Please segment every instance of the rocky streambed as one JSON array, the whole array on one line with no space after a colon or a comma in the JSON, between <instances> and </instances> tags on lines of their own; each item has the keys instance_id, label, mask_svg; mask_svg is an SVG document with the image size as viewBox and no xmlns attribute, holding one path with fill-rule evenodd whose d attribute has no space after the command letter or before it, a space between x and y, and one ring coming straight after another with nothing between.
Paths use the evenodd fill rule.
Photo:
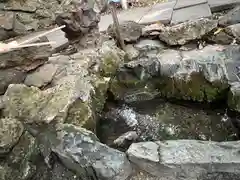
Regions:
<instances>
[{"instance_id":1,"label":"rocky streambed","mask_svg":"<svg viewBox=\"0 0 240 180\"><path fill-rule=\"evenodd\" d=\"M126 52L120 49L115 41L114 25L109 27L107 34L103 35L97 31L97 24L99 20L94 12L90 10L78 15L69 13L58 16L57 21L58 26L63 23L68 26L63 30L67 35L71 49L66 49L60 53L50 47L31 47L0 54L0 91L1 95L0 142L0 180L213 180L238 180L240 176L239 131L240 91L239 72L240 48L239 43L240 21L239 16L240 8L237 7L219 18L199 19L171 26L164 26L160 24L155 24L144 26L134 22L125 22L120 25L120 32L126 44ZM38 39L38 43L44 40Z\"/></svg>"}]
</instances>

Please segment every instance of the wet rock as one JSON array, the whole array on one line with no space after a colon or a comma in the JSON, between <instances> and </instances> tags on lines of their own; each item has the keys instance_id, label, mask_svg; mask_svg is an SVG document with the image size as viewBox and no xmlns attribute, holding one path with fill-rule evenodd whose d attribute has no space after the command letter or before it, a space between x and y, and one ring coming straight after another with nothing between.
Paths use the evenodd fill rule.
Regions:
<instances>
[{"instance_id":1,"label":"wet rock","mask_svg":"<svg viewBox=\"0 0 240 180\"><path fill-rule=\"evenodd\" d=\"M128 62L119 68L116 78L111 81L111 87L110 89L116 99L122 100L128 102L140 101L153 99L155 97L162 97L180 99L197 101L201 102L206 101L211 102L225 98L229 83L238 81L238 68L239 64L238 60L240 51L239 46L231 45L227 46L213 45L209 45L200 50L185 51L169 50L161 51L157 54L152 52L151 56L145 57L141 57L137 60Z\"/></svg>"},{"instance_id":2,"label":"wet rock","mask_svg":"<svg viewBox=\"0 0 240 180\"><path fill-rule=\"evenodd\" d=\"M213 20L205 19L201 18L201 19L190 21L175 25L171 27L166 27L161 31L159 35L159 39L165 42L170 45L182 45L192 40L199 39L203 36L211 31L215 28L217 27L217 21Z\"/></svg>"},{"instance_id":3,"label":"wet rock","mask_svg":"<svg viewBox=\"0 0 240 180\"><path fill-rule=\"evenodd\" d=\"M139 39L142 34L142 25L139 24L133 21L126 21L121 23L119 28L121 36L122 39L127 42L135 42ZM114 25L110 25L107 30L107 32L111 37L116 38L115 29Z\"/></svg>"},{"instance_id":4,"label":"wet rock","mask_svg":"<svg viewBox=\"0 0 240 180\"><path fill-rule=\"evenodd\" d=\"M147 115L143 115L136 112L131 108L127 106L123 106L123 107L112 109L106 113L104 117L101 121L99 133L99 136L102 142L115 147L117 144L117 147L124 148L128 147L128 144L121 143L129 139L130 141L132 140L143 141L155 139L155 140L160 138L158 131L159 131L159 123L152 117Z\"/></svg>"},{"instance_id":5,"label":"wet rock","mask_svg":"<svg viewBox=\"0 0 240 180\"><path fill-rule=\"evenodd\" d=\"M139 138L137 132L135 131L129 131L125 133L116 139L115 139L113 143L118 147L122 147L126 146L124 147L128 146L128 143L131 143L135 141Z\"/></svg>"},{"instance_id":6,"label":"wet rock","mask_svg":"<svg viewBox=\"0 0 240 180\"><path fill-rule=\"evenodd\" d=\"M237 174L239 176L239 162L240 162L238 153L239 145L234 142L223 142L219 143L215 142L188 140L176 140L178 141L151 142L147 142L135 143L131 145L127 152L129 159L141 169L157 177L175 180L183 178L186 179L205 179L210 175L217 175L221 180L225 177L220 175L224 173L229 174L229 180L230 180L232 176L235 180Z\"/></svg>"},{"instance_id":7,"label":"wet rock","mask_svg":"<svg viewBox=\"0 0 240 180\"><path fill-rule=\"evenodd\" d=\"M218 23L220 26L224 26L224 27L235 24L240 23L240 6L235 7L233 10L232 10L227 13L227 14L220 18Z\"/></svg>"},{"instance_id":8,"label":"wet rock","mask_svg":"<svg viewBox=\"0 0 240 180\"><path fill-rule=\"evenodd\" d=\"M3 69L13 67L17 67L19 70L24 71L29 71L33 69L34 69L40 65L44 64L44 62L46 62L51 53L51 49L50 46L36 46L34 47L28 47L14 50L9 52L3 53L0 54L0 61L1 59L0 65L0 69ZM42 42L46 40L43 39L42 40L38 40L34 43L38 42ZM20 41L21 42L20 40L16 40L16 41Z\"/></svg>"},{"instance_id":9,"label":"wet rock","mask_svg":"<svg viewBox=\"0 0 240 180\"><path fill-rule=\"evenodd\" d=\"M129 146L129 142L156 140L166 140L189 139L221 141L228 141L237 139L236 131L232 127L232 123L225 113L220 111L216 112L208 110L204 110L191 104L189 105L180 105L168 103L160 100L153 100L149 101L139 102L132 104L129 106L124 106L110 109L100 121L98 135L103 143L118 148L125 149ZM137 134L137 140L135 138Z\"/></svg>"},{"instance_id":10,"label":"wet rock","mask_svg":"<svg viewBox=\"0 0 240 180\"><path fill-rule=\"evenodd\" d=\"M18 70L12 69L7 69L5 70L1 70L0 73L0 94L4 94L6 90L7 89L9 84L19 84L23 82L26 76L26 73L23 72Z\"/></svg>"},{"instance_id":11,"label":"wet rock","mask_svg":"<svg viewBox=\"0 0 240 180\"><path fill-rule=\"evenodd\" d=\"M4 118L0 119L0 156L5 155L3 154L8 153L19 140L23 132L23 127L21 123L15 119L13 118Z\"/></svg>"},{"instance_id":12,"label":"wet rock","mask_svg":"<svg viewBox=\"0 0 240 180\"><path fill-rule=\"evenodd\" d=\"M57 67L52 64L44 64L44 65L40 67L35 71L32 73L28 74L24 82L24 84L28 85L29 86L42 87L46 86L47 84L51 83L52 79L55 74L57 70Z\"/></svg>"},{"instance_id":13,"label":"wet rock","mask_svg":"<svg viewBox=\"0 0 240 180\"><path fill-rule=\"evenodd\" d=\"M45 157L49 156L49 150L53 152L61 161L66 167L74 172L79 176L84 179L103 179L110 180L114 179L119 180L124 180L128 178L132 172L132 168L125 154L117 150L111 148L99 142L96 136L91 132L79 127L67 124L56 124L56 130L47 130L40 133L37 137L42 144L43 152Z\"/></svg>"}]
</instances>

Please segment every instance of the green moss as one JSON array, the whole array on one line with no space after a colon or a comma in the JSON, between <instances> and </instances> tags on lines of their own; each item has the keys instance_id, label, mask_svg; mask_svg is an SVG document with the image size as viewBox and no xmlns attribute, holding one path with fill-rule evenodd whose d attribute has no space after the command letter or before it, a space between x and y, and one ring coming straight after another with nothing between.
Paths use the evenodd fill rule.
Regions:
<instances>
[{"instance_id":1,"label":"green moss","mask_svg":"<svg viewBox=\"0 0 240 180\"><path fill-rule=\"evenodd\" d=\"M118 55L112 52L108 52L104 54L103 55L102 60L101 71L101 75L107 77L111 77L115 74L120 62L121 62L121 60L118 56Z\"/></svg>"},{"instance_id":2,"label":"green moss","mask_svg":"<svg viewBox=\"0 0 240 180\"><path fill-rule=\"evenodd\" d=\"M68 114L65 123L67 123L82 127L83 127L94 132L95 132L96 128L96 126L95 115L93 114L92 105L91 106L90 102L82 102L81 100L77 100L73 103L72 104L70 108L69 106Z\"/></svg>"},{"instance_id":3,"label":"green moss","mask_svg":"<svg viewBox=\"0 0 240 180\"><path fill-rule=\"evenodd\" d=\"M184 79L176 79L167 77L163 77L159 79L155 79L154 81L162 97L181 99L186 100L190 100L202 102L203 101L212 102L212 101L220 99L223 94L223 93L227 88L227 86L223 85L222 86L222 87L217 86L210 83L201 76L202 75L196 74L192 74L191 78L189 78L190 80L188 81Z\"/></svg>"},{"instance_id":4,"label":"green moss","mask_svg":"<svg viewBox=\"0 0 240 180\"><path fill-rule=\"evenodd\" d=\"M93 97L94 104L93 102L93 104L95 109L97 113L101 113L104 107L105 101L106 103L107 95L107 91L109 87L109 83L110 79L106 79L102 77L96 77L95 79L94 77L94 82L92 83L95 89L95 93Z\"/></svg>"}]
</instances>

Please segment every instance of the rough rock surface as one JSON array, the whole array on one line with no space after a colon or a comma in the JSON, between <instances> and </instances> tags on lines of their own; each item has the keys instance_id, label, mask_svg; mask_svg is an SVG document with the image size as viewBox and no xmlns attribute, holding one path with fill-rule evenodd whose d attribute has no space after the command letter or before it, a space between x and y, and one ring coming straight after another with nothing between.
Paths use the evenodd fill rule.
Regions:
<instances>
[{"instance_id":1,"label":"rough rock surface","mask_svg":"<svg viewBox=\"0 0 240 180\"><path fill-rule=\"evenodd\" d=\"M16 143L17 143L23 132L23 127L21 123L15 119L13 118L1 118L0 121L0 156L6 154L4 153L8 153Z\"/></svg>"},{"instance_id":2,"label":"rough rock surface","mask_svg":"<svg viewBox=\"0 0 240 180\"><path fill-rule=\"evenodd\" d=\"M25 48L17 49L16 50L4 53L0 53L0 58L1 60L0 65L0 69L5 69L7 68L14 67L22 71L29 71L34 69L48 60L48 58L51 54L51 50L50 46L42 46L38 47L37 46L33 47L29 47ZM43 42L44 40L43 38L42 40L38 40L34 42ZM18 39L15 40L18 42Z\"/></svg>"},{"instance_id":3,"label":"rough rock surface","mask_svg":"<svg viewBox=\"0 0 240 180\"><path fill-rule=\"evenodd\" d=\"M159 34L159 39L165 42L170 45L182 45L192 40L199 39L204 35L208 33L217 27L217 21L202 18L200 19L186 22L170 27L163 28L161 32Z\"/></svg>"},{"instance_id":4,"label":"rough rock surface","mask_svg":"<svg viewBox=\"0 0 240 180\"><path fill-rule=\"evenodd\" d=\"M33 30L42 29L50 26L54 24L56 17L60 14L72 12L82 9L86 8L87 4L75 1L71 1L67 0L68 1L49 0L45 1L33 0L28 0L20 1L12 0L8 1L2 2L1 21L2 22L1 29L2 33L0 39L6 39L6 38L20 34L24 34L28 32Z\"/></svg>"},{"instance_id":5,"label":"rough rock surface","mask_svg":"<svg viewBox=\"0 0 240 180\"><path fill-rule=\"evenodd\" d=\"M33 72L28 74L24 82L24 84L28 85L29 86L42 87L46 86L47 84L51 83L52 79L54 76L57 70L57 67L52 64L44 64L44 65L39 67L36 71Z\"/></svg>"},{"instance_id":6,"label":"rough rock surface","mask_svg":"<svg viewBox=\"0 0 240 180\"><path fill-rule=\"evenodd\" d=\"M223 142L219 143L215 142L198 141L192 140L177 140L179 141L149 142L135 143L131 145L127 152L130 161L137 165L141 169L155 176L165 180L166 179L176 180L179 179L197 179L201 180L208 179L212 176L219 177L220 180L227 179L227 180L234 179L238 176L240 171L239 167L240 159L238 153L239 145L235 142ZM222 176L225 172L228 176Z\"/></svg>"},{"instance_id":7,"label":"rough rock surface","mask_svg":"<svg viewBox=\"0 0 240 180\"><path fill-rule=\"evenodd\" d=\"M56 18L56 22L59 26L63 25L67 26L66 27L62 29L65 33L67 38L70 40L72 40L81 37L89 31L90 29L95 28L98 26L98 22L100 21L100 17L97 13L93 11L93 9L86 8L82 8L82 9L77 11L59 14Z\"/></svg>"},{"instance_id":8,"label":"rough rock surface","mask_svg":"<svg viewBox=\"0 0 240 180\"><path fill-rule=\"evenodd\" d=\"M139 39L142 34L142 25L139 24L133 21L125 21L120 23L120 27L119 28L121 37L124 41L129 42L135 42ZM110 25L107 30L107 33L112 37L116 38L115 28L117 28L113 25Z\"/></svg>"},{"instance_id":9,"label":"rough rock surface","mask_svg":"<svg viewBox=\"0 0 240 180\"><path fill-rule=\"evenodd\" d=\"M219 25L224 27L235 24L240 23L240 6L238 6L236 7L221 18L220 18L218 23Z\"/></svg>"},{"instance_id":10,"label":"rough rock surface","mask_svg":"<svg viewBox=\"0 0 240 180\"><path fill-rule=\"evenodd\" d=\"M198 101L206 101L211 102L222 98L226 98L226 91L231 82L238 81L238 63L239 46L229 45L225 46L217 45L209 45L200 50L183 51L171 50L157 51L148 53L143 56L139 56L136 60L130 61L119 68L116 78L112 80L111 87L111 91L114 95L116 99L124 100L126 102L133 102L153 99L156 97L163 97L180 99Z\"/></svg>"},{"instance_id":11,"label":"rough rock surface","mask_svg":"<svg viewBox=\"0 0 240 180\"><path fill-rule=\"evenodd\" d=\"M48 66L54 65L57 69L53 76L48 80L42 80L51 83L51 87L43 91L35 87L29 87L22 85L10 85L4 97L6 107L3 113L7 116L11 116L21 118L27 123L48 123L54 120L61 122L67 122L82 126L95 131L96 122L95 113L97 111L103 107L106 97L106 93L109 81L109 78L104 78L116 72L118 64L121 63L124 57L124 53L117 48L114 48L114 44L110 42L105 42L100 49L96 49L88 50L74 54L70 56L58 56L50 58ZM39 80L38 76L33 76L29 75L36 86L41 86L43 82L38 82ZM35 74L40 71L38 69ZM91 73L95 73L92 76ZM99 76L101 73L102 77Z\"/></svg>"},{"instance_id":12,"label":"rough rock surface","mask_svg":"<svg viewBox=\"0 0 240 180\"><path fill-rule=\"evenodd\" d=\"M6 90L7 89L9 84L14 84L23 83L24 80L26 76L26 73L18 70L12 69L7 69L5 70L1 70L0 73L0 94L4 94Z\"/></svg>"},{"instance_id":13,"label":"rough rock surface","mask_svg":"<svg viewBox=\"0 0 240 180\"><path fill-rule=\"evenodd\" d=\"M97 138L93 133L82 128L67 124L56 124L56 130L47 129L47 131L42 131L37 137L42 145L42 151L46 157L52 155L49 153L53 152L61 161L64 165L75 173L82 178L91 179L97 179L110 180L114 179L119 180L124 180L128 178L132 172L132 167L125 154L117 150L110 148L103 144L99 142Z\"/></svg>"}]
</instances>

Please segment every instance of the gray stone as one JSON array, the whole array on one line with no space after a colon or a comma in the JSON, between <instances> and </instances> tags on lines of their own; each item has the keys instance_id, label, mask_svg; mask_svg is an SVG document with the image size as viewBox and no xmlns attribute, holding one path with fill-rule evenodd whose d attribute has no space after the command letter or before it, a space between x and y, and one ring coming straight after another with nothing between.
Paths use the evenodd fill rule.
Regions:
<instances>
[{"instance_id":1,"label":"gray stone","mask_svg":"<svg viewBox=\"0 0 240 180\"><path fill-rule=\"evenodd\" d=\"M131 60L138 57L139 53L139 51L135 48L134 48L132 44L128 44L127 46L126 44L126 52L129 59Z\"/></svg>"},{"instance_id":2,"label":"gray stone","mask_svg":"<svg viewBox=\"0 0 240 180\"><path fill-rule=\"evenodd\" d=\"M113 143L117 146L119 147L123 147L127 145L127 143L136 141L138 139L138 135L136 131L130 131L128 132L127 132L122 135L116 139L115 139Z\"/></svg>"},{"instance_id":3,"label":"gray stone","mask_svg":"<svg viewBox=\"0 0 240 180\"><path fill-rule=\"evenodd\" d=\"M24 121L24 123L31 124L33 123L39 125L37 124L49 123L53 121L65 122L65 121L82 126L87 127L92 130L96 129L95 128L95 121L92 109L91 103L92 99L91 94L94 90L92 85L81 77L76 75L71 75L61 78L61 82L59 82L55 86L44 91L42 91L35 87L28 87L22 84L10 85L4 96L5 107L4 112L6 115L18 118ZM79 111L80 108L84 111Z\"/></svg>"},{"instance_id":4,"label":"gray stone","mask_svg":"<svg viewBox=\"0 0 240 180\"><path fill-rule=\"evenodd\" d=\"M236 5L240 5L240 1L238 0L208 0L208 3L210 7L212 12L217 12L230 9L234 8Z\"/></svg>"},{"instance_id":5,"label":"gray stone","mask_svg":"<svg viewBox=\"0 0 240 180\"><path fill-rule=\"evenodd\" d=\"M131 61L121 66L117 72L116 78L112 80L110 89L116 99L122 100L126 102L133 102L147 100L159 96L163 97L199 101L206 101L211 102L223 97L230 83L238 81L239 57L239 46L233 45L224 46L218 45L209 45L200 50L184 51L170 50L166 50L158 52L153 52L146 57L141 57L137 60Z\"/></svg>"},{"instance_id":6,"label":"gray stone","mask_svg":"<svg viewBox=\"0 0 240 180\"><path fill-rule=\"evenodd\" d=\"M173 180L182 179L193 180L191 179L205 180L210 175L215 175L215 178L218 174L220 180L224 180L224 176L221 176L222 173L230 174L227 180L231 180L231 176L232 177L236 178L236 175L239 175L240 167L239 169L240 158L238 152L239 147L238 142L219 142L187 140L171 140L173 141L155 142L147 142L135 143L131 145L127 152L129 159L135 164L142 170L147 172L159 178L166 179L164 178Z\"/></svg>"},{"instance_id":7,"label":"gray stone","mask_svg":"<svg viewBox=\"0 0 240 180\"><path fill-rule=\"evenodd\" d=\"M48 60L48 58L51 54L51 50L50 46L36 46L32 47L28 47L24 48L16 49L13 51L11 51L3 53L0 54L0 61L1 59L0 65L0 69L4 69L12 67L17 67L19 70L24 71L29 71L34 69ZM28 36L24 36L24 37L16 39L13 40L15 40L19 43L23 42ZM44 42L42 41L46 42L44 38L39 39L36 40L31 43Z\"/></svg>"},{"instance_id":8,"label":"gray stone","mask_svg":"<svg viewBox=\"0 0 240 180\"><path fill-rule=\"evenodd\" d=\"M145 141L149 139L153 139L157 140L160 138L159 133L159 123L154 117L146 115L143 115L136 112L131 108L127 106L123 106L123 107L112 109L105 114L103 118L104 118L102 125L99 129L101 132L99 136L101 137L100 139L105 143L109 145L118 145L118 143L120 143L118 147L125 148L128 146L127 140L132 141L136 140Z\"/></svg>"},{"instance_id":9,"label":"gray stone","mask_svg":"<svg viewBox=\"0 0 240 180\"><path fill-rule=\"evenodd\" d=\"M1 95L4 94L7 89L9 84L19 84L23 82L26 76L26 73L13 69L7 69L5 70L1 70L0 73L0 93Z\"/></svg>"},{"instance_id":10,"label":"gray stone","mask_svg":"<svg viewBox=\"0 0 240 180\"><path fill-rule=\"evenodd\" d=\"M157 50L155 49L159 50L162 50L166 48L164 44L161 41L148 39L143 39L141 40L137 43L135 44L135 48L139 50L140 51L146 51Z\"/></svg>"},{"instance_id":11,"label":"gray stone","mask_svg":"<svg viewBox=\"0 0 240 180\"><path fill-rule=\"evenodd\" d=\"M13 118L3 118L1 119L0 120L0 156L5 155L3 154L8 153L19 140L23 132L23 126L20 122Z\"/></svg>"},{"instance_id":12,"label":"gray stone","mask_svg":"<svg viewBox=\"0 0 240 180\"><path fill-rule=\"evenodd\" d=\"M224 27L235 24L240 23L240 6L235 7L233 10L232 10L227 13L227 14L220 18L218 23L219 25Z\"/></svg>"},{"instance_id":13,"label":"gray stone","mask_svg":"<svg viewBox=\"0 0 240 180\"><path fill-rule=\"evenodd\" d=\"M235 38L236 38L237 41L240 42L240 23L232 25L231 25L225 28L225 31L229 34L233 36Z\"/></svg>"},{"instance_id":14,"label":"gray stone","mask_svg":"<svg viewBox=\"0 0 240 180\"><path fill-rule=\"evenodd\" d=\"M111 148L99 142L99 141L95 134L82 128L68 124L57 124L54 131L50 127L44 131L43 131L36 137L38 138L45 156L46 157L50 155L51 151L54 152L61 161L66 167L74 172L83 179L94 179L113 180L111 179L120 180L125 180L131 175L132 171L132 167L125 154L125 153L119 151Z\"/></svg>"},{"instance_id":15,"label":"gray stone","mask_svg":"<svg viewBox=\"0 0 240 180\"><path fill-rule=\"evenodd\" d=\"M120 23L120 31L121 37L124 41L129 42L135 42L139 39L142 34L142 26L140 24L133 21L127 21ZM107 31L110 36L116 38L116 33L114 25L110 25Z\"/></svg>"},{"instance_id":16,"label":"gray stone","mask_svg":"<svg viewBox=\"0 0 240 180\"><path fill-rule=\"evenodd\" d=\"M41 66L35 71L27 75L26 80L25 78L24 84L28 85L29 86L42 87L46 86L47 84L51 83L52 80L58 68L52 64L43 64L45 65Z\"/></svg>"},{"instance_id":17,"label":"gray stone","mask_svg":"<svg viewBox=\"0 0 240 180\"><path fill-rule=\"evenodd\" d=\"M174 10L172 15L171 24L176 24L187 21L195 20L201 18L208 18L212 16L211 11L207 3L203 4L201 4L184 8L180 9Z\"/></svg>"},{"instance_id":18,"label":"gray stone","mask_svg":"<svg viewBox=\"0 0 240 180\"><path fill-rule=\"evenodd\" d=\"M197 19L199 20L190 21L179 24L169 27L164 28L160 33L159 38L163 41L170 45L182 45L192 40L199 39L203 36L211 31L215 28L217 27L217 21L205 19Z\"/></svg>"},{"instance_id":19,"label":"gray stone","mask_svg":"<svg viewBox=\"0 0 240 180\"><path fill-rule=\"evenodd\" d=\"M231 84L231 86L228 97L228 105L231 109L236 111L239 112L240 112L240 84L239 82L235 82Z\"/></svg>"},{"instance_id":20,"label":"gray stone","mask_svg":"<svg viewBox=\"0 0 240 180\"><path fill-rule=\"evenodd\" d=\"M193 0L195 1L189 0L177 0L175 6L174 5L174 10L188 7L197 5L202 4L208 3L207 2L207 0Z\"/></svg>"},{"instance_id":21,"label":"gray stone","mask_svg":"<svg viewBox=\"0 0 240 180\"><path fill-rule=\"evenodd\" d=\"M6 161L7 165L12 169L8 173L8 179L11 180L19 179L23 180L27 180L33 177L37 170L36 166L38 162L35 161L39 158L40 153L36 142L36 139L26 131L23 134L19 140L19 141L12 150L10 154L7 156Z\"/></svg>"},{"instance_id":22,"label":"gray stone","mask_svg":"<svg viewBox=\"0 0 240 180\"><path fill-rule=\"evenodd\" d=\"M41 90L35 87L28 87L25 85L19 84L10 86L4 96L5 107L4 112L6 116L10 115L19 118L28 124L30 123L36 124L49 123L53 121L68 122L80 126L82 126L93 131L96 130L96 113L101 112L106 99L106 95L110 79L116 72L119 65L124 60L125 53L116 47L115 43L106 41L99 49L88 49L69 56L63 56L65 55L50 57L48 63L57 68L56 72L52 78L51 86L47 89Z\"/></svg>"}]
</instances>

